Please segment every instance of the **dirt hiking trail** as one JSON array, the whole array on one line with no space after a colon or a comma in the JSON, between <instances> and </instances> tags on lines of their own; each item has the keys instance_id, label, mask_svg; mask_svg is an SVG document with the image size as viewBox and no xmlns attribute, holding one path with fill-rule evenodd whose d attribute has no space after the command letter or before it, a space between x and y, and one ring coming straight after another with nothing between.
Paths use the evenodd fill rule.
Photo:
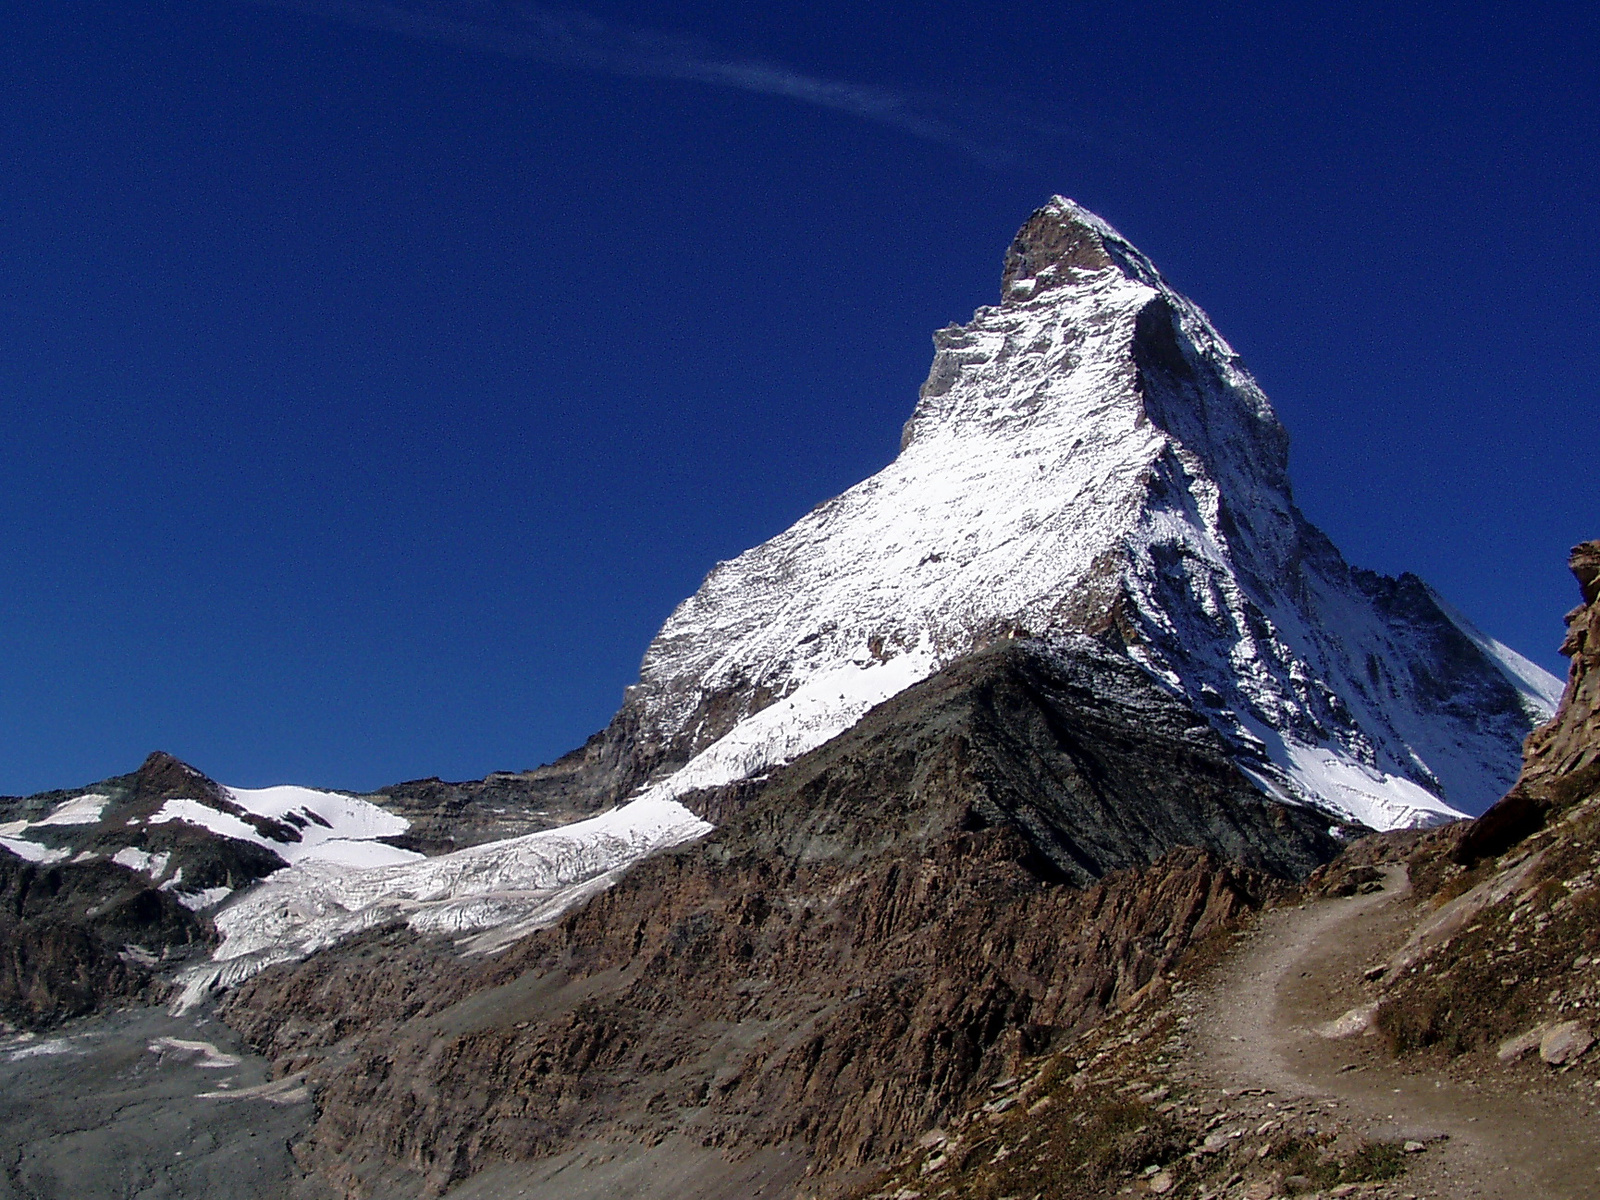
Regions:
<instances>
[{"instance_id":1,"label":"dirt hiking trail","mask_svg":"<svg viewBox=\"0 0 1600 1200\"><path fill-rule=\"evenodd\" d=\"M1467 1069L1447 1072L1413 1071L1389 1057L1380 1038L1371 1033L1333 1039L1316 1031L1369 1001L1362 973L1402 943L1417 919L1404 867L1388 866L1380 893L1310 902L1269 912L1207 989L1198 1016L1194 1054L1198 1071L1221 1089L1268 1089L1282 1097L1320 1101L1375 1139L1422 1142L1401 1185L1409 1193L1469 1200L1593 1200L1600 1195L1600 1115L1595 1112L1596 1097L1562 1087L1558 1076L1522 1091Z\"/></svg>"}]
</instances>

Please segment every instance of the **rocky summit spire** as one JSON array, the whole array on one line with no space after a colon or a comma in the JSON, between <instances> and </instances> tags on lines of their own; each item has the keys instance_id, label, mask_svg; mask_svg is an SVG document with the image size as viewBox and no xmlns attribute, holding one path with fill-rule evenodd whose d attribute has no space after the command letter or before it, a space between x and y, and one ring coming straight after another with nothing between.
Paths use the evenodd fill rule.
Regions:
<instances>
[{"instance_id":1,"label":"rocky summit spire","mask_svg":"<svg viewBox=\"0 0 1600 1200\"><path fill-rule=\"evenodd\" d=\"M1002 280L1002 302L1015 302L1117 265L1105 246L1109 227L1071 200L1057 196L1047 205L1035 212L1019 231L1005 256Z\"/></svg>"},{"instance_id":2,"label":"rocky summit spire","mask_svg":"<svg viewBox=\"0 0 1600 1200\"><path fill-rule=\"evenodd\" d=\"M1287 473L1287 436L1260 388L1202 311L1169 285L1150 261L1102 219L1059 196L1031 216L1005 255L1001 302L935 334L935 358L893 462L760 546L718 566L662 627L607 738L635 779L650 776L658 796L728 782L792 758L848 728L875 704L996 638L1092 636L1114 645L1207 717L1264 790L1385 828L1483 809L1514 779L1520 741L1560 695L1554 678L1477 631L1413 576L1391 579L1353 569L1294 506Z\"/></svg>"}]
</instances>

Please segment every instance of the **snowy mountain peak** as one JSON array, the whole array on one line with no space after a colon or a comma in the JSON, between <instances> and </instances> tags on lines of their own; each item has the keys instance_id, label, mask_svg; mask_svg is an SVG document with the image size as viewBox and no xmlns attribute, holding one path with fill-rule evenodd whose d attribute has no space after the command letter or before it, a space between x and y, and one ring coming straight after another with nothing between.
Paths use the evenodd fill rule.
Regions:
<instances>
[{"instance_id":1,"label":"snowy mountain peak","mask_svg":"<svg viewBox=\"0 0 1600 1200\"><path fill-rule=\"evenodd\" d=\"M998 637L1087 633L1109 640L1209 718L1265 790L1380 827L1434 820L1490 804L1514 778L1521 738L1549 712L1554 679L1473 629L1412 576L1394 580L1353 569L1295 507L1288 480L1288 438L1262 391L1209 319L1108 223L1059 196L1031 216L1004 257L1003 301L935 334L935 358L893 462L760 546L716 567L659 631L612 729L662 798L740 778L794 757L846 729L875 704Z\"/></svg>"}]
</instances>

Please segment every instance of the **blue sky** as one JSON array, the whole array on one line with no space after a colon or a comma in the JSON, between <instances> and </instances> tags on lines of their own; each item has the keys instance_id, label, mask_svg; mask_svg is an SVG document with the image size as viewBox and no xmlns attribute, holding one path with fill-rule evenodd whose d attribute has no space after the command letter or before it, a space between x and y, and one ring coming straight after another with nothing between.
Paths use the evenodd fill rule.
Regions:
<instances>
[{"instance_id":1,"label":"blue sky","mask_svg":"<svg viewBox=\"0 0 1600 1200\"><path fill-rule=\"evenodd\" d=\"M658 623L708 570L889 461L931 355L931 331L996 299L1001 255L1016 226L1053 192L1071 195L1117 224L1211 315L1259 377L1289 429L1298 501L1357 565L1419 573L1489 631L1550 667L1575 590L1562 565L1568 545L1600 534L1592 452L1600 365L1598 21L1593 6L1466 6L1437 17L1403 6L809 4L792 8L604 2L573 10L462 0L58 3L0 11L0 793L75 785L128 769L159 746L236 785L296 782L360 788L427 774L463 778L550 760L606 722Z\"/></svg>"}]
</instances>

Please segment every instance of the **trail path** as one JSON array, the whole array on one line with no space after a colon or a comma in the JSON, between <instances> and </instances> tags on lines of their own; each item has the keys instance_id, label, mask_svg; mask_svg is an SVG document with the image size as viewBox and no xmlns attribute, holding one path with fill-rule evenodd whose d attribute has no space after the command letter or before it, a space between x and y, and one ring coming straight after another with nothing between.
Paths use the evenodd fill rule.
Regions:
<instances>
[{"instance_id":1,"label":"trail path","mask_svg":"<svg viewBox=\"0 0 1600 1200\"><path fill-rule=\"evenodd\" d=\"M1600 1121L1591 1095L1577 1093L1552 1074L1516 1096L1497 1078L1474 1078L1468 1069L1449 1075L1407 1072L1386 1056L1376 1036L1326 1040L1314 1030L1369 999L1360 977L1365 967L1384 958L1404 937L1416 919L1403 867L1388 867L1383 893L1317 902L1271 912L1206 994L1196 1028L1196 1067L1220 1088L1269 1088L1282 1097L1334 1101L1328 1108L1377 1139L1415 1139L1428 1144L1404 1179L1406 1192L1465 1200L1593 1200L1600 1195Z\"/></svg>"}]
</instances>

